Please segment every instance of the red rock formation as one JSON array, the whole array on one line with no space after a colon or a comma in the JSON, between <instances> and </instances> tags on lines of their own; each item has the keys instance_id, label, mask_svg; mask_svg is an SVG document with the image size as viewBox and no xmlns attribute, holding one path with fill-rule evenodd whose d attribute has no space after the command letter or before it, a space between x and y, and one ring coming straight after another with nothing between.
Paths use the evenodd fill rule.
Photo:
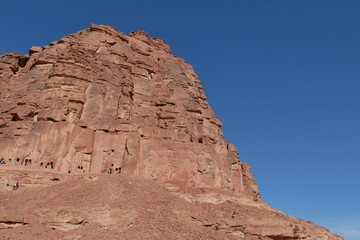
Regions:
<instances>
[{"instance_id":1,"label":"red rock formation","mask_svg":"<svg viewBox=\"0 0 360 240\"><path fill-rule=\"evenodd\" d=\"M1 83L5 90L1 92L0 121L0 156L10 159L19 159L18 165L24 165L26 160L35 166L44 166L63 173L115 173L121 171L162 180L181 179L195 186L215 186L229 188L255 199L259 199L257 188L248 169L248 165L240 162L235 147L225 141L221 128L222 122L218 120L208 104L199 80L190 65L186 64L184 60L170 54L169 46L157 38L149 38L145 32L139 31L125 35L108 26L92 24L90 28L65 37L44 47L31 47L30 57L13 54L6 54L1 57Z\"/></svg>"},{"instance_id":2,"label":"red rock formation","mask_svg":"<svg viewBox=\"0 0 360 240\"><path fill-rule=\"evenodd\" d=\"M225 141L221 128L222 123L215 115L208 104L199 80L192 68L181 59L170 54L170 49L162 40L151 38L142 30L125 35L108 26L91 25L89 29L77 32L47 46L30 48L30 56L7 54L0 56L0 158L6 158L6 164L0 164L0 182L10 181L20 181L20 189L14 192L0 184L0 229L12 228L2 232L5 239L97 239L105 237L111 239L262 239L266 240L297 239L342 239L322 227L287 216L262 202L248 164L240 162L236 148ZM44 225L62 231L73 231L69 235L47 229ZM111 177L104 174L121 173ZM162 181L148 181L143 179L153 179Z\"/></svg>"}]
</instances>

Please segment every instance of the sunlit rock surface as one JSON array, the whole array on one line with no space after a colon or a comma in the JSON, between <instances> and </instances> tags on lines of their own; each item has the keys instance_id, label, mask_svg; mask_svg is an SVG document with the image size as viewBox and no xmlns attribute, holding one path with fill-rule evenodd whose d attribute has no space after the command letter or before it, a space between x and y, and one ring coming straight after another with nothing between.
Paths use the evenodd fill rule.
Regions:
<instances>
[{"instance_id":1,"label":"sunlit rock surface","mask_svg":"<svg viewBox=\"0 0 360 240\"><path fill-rule=\"evenodd\" d=\"M170 54L170 48L162 40L150 37L142 30L126 35L106 25L91 25L89 28L67 36L44 47L31 47L28 56L13 53L0 55L0 157L6 160L0 167L3 172L1 181L11 180L27 184L27 188L20 187L15 196L32 205L32 210L17 209L12 211L0 209L0 228L29 227L39 223L60 231L79 231L88 223L107 227L116 226L126 229L134 225L139 217L143 216L142 208L136 207L125 210L119 206L106 208L84 201L89 195L93 201L97 197L110 206L118 203L113 199L120 198L115 188L105 190L97 189L89 193L84 186L94 187L82 176L98 176L88 181L101 181L111 185L110 177L119 189L127 188L124 179L135 178L139 187L144 179L157 180L149 187L154 195L144 193L143 187L134 188L129 196L122 201L134 201L131 196L145 194L144 202L167 196L179 204L176 211L167 216L178 224L186 222L192 228L207 229L214 232L204 238L203 230L196 232L187 239L342 239L321 227L285 215L262 203L248 164L240 162L236 148L225 141L221 128L222 123L210 108L199 80L192 68L182 59ZM46 207L40 200L32 202L33 192L21 192L32 188L39 189L36 196L42 196L42 201L48 198L46 191L53 191L66 198ZM66 205L68 197L77 195L87 191L81 208L72 199L70 205ZM9 187L1 187L4 194L2 201L7 203L11 197ZM53 183L71 181L72 188L56 188ZM161 239L142 235L137 239ZM97 239L95 232L85 239ZM163 205L160 199L155 208ZM158 183L161 190L154 190ZM217 210L205 206L216 206ZM195 212L200 206L201 212ZM97 192L105 195L97 196Z\"/></svg>"}]
</instances>

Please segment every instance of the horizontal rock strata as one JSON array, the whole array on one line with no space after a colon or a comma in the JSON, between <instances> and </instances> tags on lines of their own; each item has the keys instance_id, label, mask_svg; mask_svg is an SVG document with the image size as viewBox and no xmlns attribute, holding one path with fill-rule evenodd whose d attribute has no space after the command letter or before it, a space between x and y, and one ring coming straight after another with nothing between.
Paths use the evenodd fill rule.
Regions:
<instances>
[{"instance_id":1,"label":"horizontal rock strata","mask_svg":"<svg viewBox=\"0 0 360 240\"><path fill-rule=\"evenodd\" d=\"M132 32L128 36L106 25L91 25L90 28L67 36L44 47L31 47L29 57L16 54L5 54L0 57L0 83L3 89L0 94L0 158L5 158L8 164L20 167L42 168L63 173L108 173L128 172L142 176L165 180L181 179L195 186L215 186L228 188L241 193L255 200L259 199L258 191L247 164L240 162L235 147L225 141L221 128L222 123L215 115L208 104L199 80L192 67L182 59L170 54L170 49L162 40L151 38L143 31Z\"/></svg>"},{"instance_id":2,"label":"horizontal rock strata","mask_svg":"<svg viewBox=\"0 0 360 240\"><path fill-rule=\"evenodd\" d=\"M170 48L162 40L150 37L142 30L126 35L106 25L92 25L88 29L69 35L44 47L31 47L28 56L13 53L0 55L0 203L0 228L4 239L150 239L178 239L315 240L341 240L342 238L317 225L285 215L262 202L248 164L240 162L236 148L225 141L221 128L222 123L215 115L208 104L199 80L192 68L181 59L170 54ZM20 186L16 191L11 187L18 182Z\"/></svg>"}]
</instances>

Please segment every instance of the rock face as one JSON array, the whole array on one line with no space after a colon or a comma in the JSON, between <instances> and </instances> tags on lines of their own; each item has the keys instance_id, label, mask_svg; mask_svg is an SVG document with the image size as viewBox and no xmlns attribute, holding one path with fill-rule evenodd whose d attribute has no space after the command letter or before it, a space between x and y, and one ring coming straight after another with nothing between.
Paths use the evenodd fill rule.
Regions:
<instances>
[{"instance_id":1,"label":"rock face","mask_svg":"<svg viewBox=\"0 0 360 240\"><path fill-rule=\"evenodd\" d=\"M6 158L9 164L47 168L62 173L111 173L128 172L138 175L161 180L183 180L194 186L216 186L232 189L255 200L259 200L258 191L247 164L240 162L235 147L225 141L221 128L222 123L215 115L208 104L199 80L190 65L186 64L184 60L170 54L170 49L163 41L156 38L149 38L145 32L139 31L126 35L108 26L92 24L90 28L67 36L44 47L30 47L30 57L17 54L5 54L0 57L0 82L2 89L0 111L0 157Z\"/></svg>"},{"instance_id":2,"label":"rock face","mask_svg":"<svg viewBox=\"0 0 360 240\"><path fill-rule=\"evenodd\" d=\"M0 56L0 203L0 228L5 239L134 239L262 239L267 240L296 239L341 240L342 238L319 226L285 215L262 202L248 164L239 161L237 150L225 140L221 128L222 123L215 115L208 104L199 80L192 68L181 59L170 54L170 49L162 40L151 38L142 30L125 35L106 25L92 25L88 29L69 35L44 47L30 47L29 56L11 53ZM13 191L4 183L20 181L20 190Z\"/></svg>"}]
</instances>

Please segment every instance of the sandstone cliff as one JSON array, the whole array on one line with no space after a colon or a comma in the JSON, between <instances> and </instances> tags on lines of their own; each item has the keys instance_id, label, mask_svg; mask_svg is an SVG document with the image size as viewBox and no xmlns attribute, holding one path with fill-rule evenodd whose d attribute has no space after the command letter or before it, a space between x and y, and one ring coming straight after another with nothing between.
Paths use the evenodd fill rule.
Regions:
<instances>
[{"instance_id":1,"label":"sandstone cliff","mask_svg":"<svg viewBox=\"0 0 360 240\"><path fill-rule=\"evenodd\" d=\"M162 40L150 37L142 30L126 35L106 25L91 25L89 28L67 36L46 46L29 48L29 57L13 53L0 56L0 157L5 159L6 164L0 165L11 171L6 178L26 180L27 172L45 172L69 177L114 175L139 177L173 183L175 187L230 191L226 195L212 195L211 190L201 197L178 191L174 194L191 203L215 203L234 202L234 207L244 204L266 213L251 217L250 211L248 216L230 216L230 203L225 216L213 216L210 222L201 214L192 216L190 211L184 213L183 218L215 230L224 229L235 236L251 238L250 236L268 236L263 239L341 239L320 227L294 219L280 213L261 202L259 193L248 164L240 162L237 151L233 145L226 142L221 129L222 124L210 108L199 80L192 68L182 59L170 54L170 49ZM41 179L35 176L28 179L28 184L33 184ZM41 218L51 218L52 214L43 213ZM83 212L81 218L94 219ZM11 216L10 212L3 211L5 218ZM19 211L17 215L27 214Z\"/></svg>"},{"instance_id":2,"label":"sandstone cliff","mask_svg":"<svg viewBox=\"0 0 360 240\"><path fill-rule=\"evenodd\" d=\"M221 128L221 122L215 115L209 106L198 78L190 65L186 64L184 60L170 54L170 49L163 41L155 38L149 38L145 32L139 31L125 35L108 26L91 25L90 28L67 36L44 47L31 47L29 57L16 54L6 54L0 57L1 70L0 79L2 87L0 113L0 156L15 161L17 165L37 166L50 168L63 173L108 173L129 172L139 175L157 179L181 179L197 186L213 186L226 187L245 194L254 199L259 199L256 185L251 176L248 164L239 162L236 149L225 141Z\"/></svg>"}]
</instances>

